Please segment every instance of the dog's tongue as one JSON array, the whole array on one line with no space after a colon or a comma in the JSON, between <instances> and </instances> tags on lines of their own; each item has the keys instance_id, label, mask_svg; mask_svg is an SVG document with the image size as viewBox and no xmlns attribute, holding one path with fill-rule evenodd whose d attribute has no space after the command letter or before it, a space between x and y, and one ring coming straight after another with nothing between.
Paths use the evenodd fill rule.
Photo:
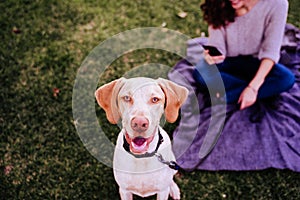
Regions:
<instances>
[{"instance_id":1,"label":"dog's tongue","mask_svg":"<svg viewBox=\"0 0 300 200\"><path fill-rule=\"evenodd\" d=\"M133 153L137 153L137 154L146 152L147 150L147 139L141 137L137 137L133 139L131 143L131 150Z\"/></svg>"},{"instance_id":2,"label":"dog's tongue","mask_svg":"<svg viewBox=\"0 0 300 200\"><path fill-rule=\"evenodd\" d=\"M142 146L146 141L146 139L141 137L137 137L133 139L133 143L138 146Z\"/></svg>"}]
</instances>

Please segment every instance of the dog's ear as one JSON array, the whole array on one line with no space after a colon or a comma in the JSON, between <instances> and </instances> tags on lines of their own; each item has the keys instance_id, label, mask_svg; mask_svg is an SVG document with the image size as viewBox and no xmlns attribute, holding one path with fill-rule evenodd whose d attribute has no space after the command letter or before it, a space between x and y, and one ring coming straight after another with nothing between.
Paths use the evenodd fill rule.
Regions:
<instances>
[{"instance_id":1,"label":"dog's ear","mask_svg":"<svg viewBox=\"0 0 300 200\"><path fill-rule=\"evenodd\" d=\"M95 95L97 102L101 108L103 108L106 113L106 116L109 122L113 124L117 124L120 118L120 115L118 110L117 99L118 94L125 81L125 78L122 78L115 80L102 86L96 90Z\"/></svg>"},{"instance_id":2,"label":"dog's ear","mask_svg":"<svg viewBox=\"0 0 300 200\"><path fill-rule=\"evenodd\" d=\"M165 116L167 121L171 123L175 122L178 116L179 110L179 109L182 105L186 99L188 95L188 89L177 84L173 82L162 78L158 78L157 81L160 86L165 94L166 101L165 112Z\"/></svg>"}]
</instances>

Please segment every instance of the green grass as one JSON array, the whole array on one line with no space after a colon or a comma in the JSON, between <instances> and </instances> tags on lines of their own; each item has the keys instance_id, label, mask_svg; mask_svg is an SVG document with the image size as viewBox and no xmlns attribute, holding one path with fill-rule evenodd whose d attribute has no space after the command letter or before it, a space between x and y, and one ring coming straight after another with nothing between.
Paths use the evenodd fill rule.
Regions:
<instances>
[{"instance_id":1,"label":"green grass","mask_svg":"<svg viewBox=\"0 0 300 200\"><path fill-rule=\"evenodd\" d=\"M114 180L111 168L102 164L89 153L82 143L76 131L72 111L72 92L77 71L84 59L94 47L103 41L118 33L135 28L144 27L160 27L165 23L167 28L175 30L191 37L198 37L201 32L206 30L206 26L202 19L199 9L199 1L194 0L187 2L175 0L155 1L139 0L135 1L115 0L76 0L70 1L46 0L0 1L0 20L0 78L1 82L0 105L0 199L119 199L118 188ZM300 174L285 170L268 169L270 170L243 172L209 172L205 171L185 172L175 178L180 187L183 199L300 199ZM152 63L159 63L172 67L180 57L161 51L148 49L131 52L118 58L105 73L103 82L107 82L121 76L127 71L137 66ZM300 4L298 0L290 0L290 9L288 21L300 27L300 17L299 12ZM108 137L114 142L118 129L102 120ZM188 15L183 19L177 15L183 11ZM165 128L171 131L175 126L167 124ZM97 109L98 116L104 116L102 111Z\"/></svg>"}]
</instances>

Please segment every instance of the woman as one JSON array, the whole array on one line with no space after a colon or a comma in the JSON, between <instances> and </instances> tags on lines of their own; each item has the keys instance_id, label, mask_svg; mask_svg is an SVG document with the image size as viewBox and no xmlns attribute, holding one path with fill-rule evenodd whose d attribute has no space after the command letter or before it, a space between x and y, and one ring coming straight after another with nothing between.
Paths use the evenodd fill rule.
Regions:
<instances>
[{"instance_id":1,"label":"woman","mask_svg":"<svg viewBox=\"0 0 300 200\"><path fill-rule=\"evenodd\" d=\"M193 75L196 80L200 85L209 84L213 85L215 80L216 74L209 72L209 65L216 64L223 80L226 92L227 103L240 103L240 109L247 108L255 103L257 99L270 97L278 94L291 88L295 81L294 75L284 66L278 63L280 55L280 51L288 9L288 4L287 0L207 0L200 6L204 14L204 18L207 22L209 26L209 34L208 45L214 46L224 55L218 56L210 56L209 51L205 50L204 55L205 63L202 59L197 65Z\"/></svg>"}]
</instances>

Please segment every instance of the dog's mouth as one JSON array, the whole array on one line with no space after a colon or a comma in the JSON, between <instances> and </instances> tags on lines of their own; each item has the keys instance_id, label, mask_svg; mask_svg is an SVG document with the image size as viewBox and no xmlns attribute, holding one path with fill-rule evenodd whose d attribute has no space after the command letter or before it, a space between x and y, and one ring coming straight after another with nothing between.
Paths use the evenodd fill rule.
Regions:
<instances>
[{"instance_id":1,"label":"dog's mouth","mask_svg":"<svg viewBox=\"0 0 300 200\"><path fill-rule=\"evenodd\" d=\"M127 132L125 137L127 142L130 146L130 151L133 153L137 154L141 154L146 153L149 147L149 145L153 139L154 136L148 137L150 138L145 138L140 136L132 138L130 138Z\"/></svg>"}]
</instances>

